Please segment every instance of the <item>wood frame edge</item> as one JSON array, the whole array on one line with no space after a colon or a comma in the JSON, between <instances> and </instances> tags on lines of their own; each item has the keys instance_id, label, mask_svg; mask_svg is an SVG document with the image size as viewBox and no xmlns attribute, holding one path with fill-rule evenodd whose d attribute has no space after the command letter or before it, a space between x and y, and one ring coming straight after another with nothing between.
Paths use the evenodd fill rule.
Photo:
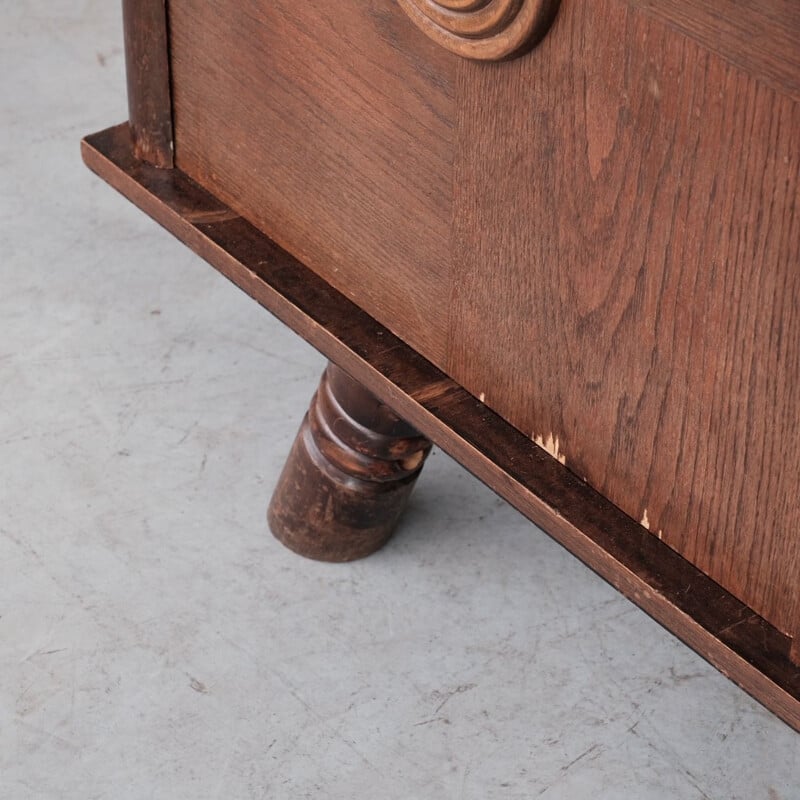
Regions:
<instances>
[{"instance_id":1,"label":"wood frame edge","mask_svg":"<svg viewBox=\"0 0 800 800\"><path fill-rule=\"evenodd\" d=\"M168 23L166 0L122 0L129 122L135 145L135 151L138 158L159 168L172 168L174 164L173 114L170 69Z\"/></svg>"}]
</instances>

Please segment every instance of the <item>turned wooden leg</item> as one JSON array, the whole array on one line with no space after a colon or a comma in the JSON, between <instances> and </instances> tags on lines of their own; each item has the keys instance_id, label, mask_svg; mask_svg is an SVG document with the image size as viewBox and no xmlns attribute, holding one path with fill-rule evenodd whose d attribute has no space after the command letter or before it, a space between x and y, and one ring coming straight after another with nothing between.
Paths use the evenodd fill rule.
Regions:
<instances>
[{"instance_id":1,"label":"turned wooden leg","mask_svg":"<svg viewBox=\"0 0 800 800\"><path fill-rule=\"evenodd\" d=\"M390 537L411 492L432 444L348 375L333 364L329 364L303 421L269 506L268 519L273 534L285 545L301 555L318 560L341 562L365 557L380 548Z\"/></svg>"}]
</instances>

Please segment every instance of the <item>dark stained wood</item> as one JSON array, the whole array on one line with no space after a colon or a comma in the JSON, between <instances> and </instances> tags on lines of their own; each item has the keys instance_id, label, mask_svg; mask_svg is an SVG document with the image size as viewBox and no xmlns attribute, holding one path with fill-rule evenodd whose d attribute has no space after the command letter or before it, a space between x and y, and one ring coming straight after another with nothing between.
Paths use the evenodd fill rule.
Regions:
<instances>
[{"instance_id":1,"label":"dark stained wood","mask_svg":"<svg viewBox=\"0 0 800 800\"><path fill-rule=\"evenodd\" d=\"M302 3L293 0L241 0L232 11L227 3L209 3L204 0L170 0L169 7L178 167L209 189L413 345L442 360L448 324L446 304L430 300L447 297L449 287L453 120L452 76L457 58L421 35L394 1L372 0Z\"/></svg>"},{"instance_id":2,"label":"dark stained wood","mask_svg":"<svg viewBox=\"0 0 800 800\"><path fill-rule=\"evenodd\" d=\"M325 354L415 428L444 449L607 580L788 723L800 731L800 668L789 660L791 640L598 493L350 301L179 170L157 170L134 159L127 126L122 125L87 138L81 147L86 164Z\"/></svg>"},{"instance_id":3,"label":"dark stained wood","mask_svg":"<svg viewBox=\"0 0 800 800\"><path fill-rule=\"evenodd\" d=\"M382 547L391 536L406 504L431 446L430 442L339 368L330 363L324 374L299 431L270 503L268 517L271 530L280 541L295 552L316 560L341 562L364 558Z\"/></svg>"},{"instance_id":4,"label":"dark stained wood","mask_svg":"<svg viewBox=\"0 0 800 800\"><path fill-rule=\"evenodd\" d=\"M158 167L169 168L173 166L173 141L167 22L165 0L122 0L125 39L125 50L130 124L133 134L137 157Z\"/></svg>"},{"instance_id":5,"label":"dark stained wood","mask_svg":"<svg viewBox=\"0 0 800 800\"><path fill-rule=\"evenodd\" d=\"M788 635L800 633L800 268L800 104L707 51L676 28L631 2L565 2L550 34L528 57L500 65L459 62L459 135L456 161L453 296L448 374L561 460L576 474ZM725 3L691 4L701 18ZM723 30L742 18L734 14Z\"/></svg>"}]
</instances>

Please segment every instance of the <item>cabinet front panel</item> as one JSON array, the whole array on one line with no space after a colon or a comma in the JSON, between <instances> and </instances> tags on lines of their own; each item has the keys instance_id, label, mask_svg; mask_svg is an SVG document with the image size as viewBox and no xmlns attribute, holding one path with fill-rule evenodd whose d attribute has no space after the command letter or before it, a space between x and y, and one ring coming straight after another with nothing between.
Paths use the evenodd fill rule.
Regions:
<instances>
[{"instance_id":1,"label":"cabinet front panel","mask_svg":"<svg viewBox=\"0 0 800 800\"><path fill-rule=\"evenodd\" d=\"M800 534L800 108L794 100L737 68L653 15L619 0L563 3L559 17L543 43L527 57L499 66L463 62L459 69L459 139L456 166L456 245L449 373L642 524L788 634L799 634Z\"/></svg>"},{"instance_id":2,"label":"cabinet front panel","mask_svg":"<svg viewBox=\"0 0 800 800\"><path fill-rule=\"evenodd\" d=\"M800 112L795 61L779 56L800 30L791 5L751 3L625 0L563 0L554 24L534 50L504 63L486 63L460 58L424 35L394 0L224 0L169 0L176 163L632 516L783 631L800 635L800 214Z\"/></svg>"},{"instance_id":3,"label":"cabinet front panel","mask_svg":"<svg viewBox=\"0 0 800 800\"><path fill-rule=\"evenodd\" d=\"M383 0L338 0L334 2L299 2L295 0L169 0L170 42L177 165L247 218L423 354L442 363L445 347L449 274L454 104L451 87L456 59L419 32L396 3Z\"/></svg>"}]
</instances>

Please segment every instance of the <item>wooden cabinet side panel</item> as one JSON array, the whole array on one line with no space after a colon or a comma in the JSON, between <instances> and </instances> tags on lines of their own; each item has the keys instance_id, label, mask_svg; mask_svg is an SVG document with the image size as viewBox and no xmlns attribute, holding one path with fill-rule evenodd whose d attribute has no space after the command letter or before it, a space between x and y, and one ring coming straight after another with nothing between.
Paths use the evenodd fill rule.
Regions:
<instances>
[{"instance_id":1,"label":"wooden cabinet side panel","mask_svg":"<svg viewBox=\"0 0 800 800\"><path fill-rule=\"evenodd\" d=\"M427 357L442 364L446 342L449 287L454 103L452 92L456 57L431 42L415 28L397 5L380 0L339 0L335 3L299 3L294 0L223 0L211 4L200 0L169 0L176 164Z\"/></svg>"},{"instance_id":2,"label":"wooden cabinet side panel","mask_svg":"<svg viewBox=\"0 0 800 800\"><path fill-rule=\"evenodd\" d=\"M797 634L800 584L800 208L800 107L649 14L613 0L564 4L554 27L537 50L517 62L495 65L461 63L458 78L459 126L455 179L454 287L448 373L632 516L787 634Z\"/></svg>"}]
</instances>

